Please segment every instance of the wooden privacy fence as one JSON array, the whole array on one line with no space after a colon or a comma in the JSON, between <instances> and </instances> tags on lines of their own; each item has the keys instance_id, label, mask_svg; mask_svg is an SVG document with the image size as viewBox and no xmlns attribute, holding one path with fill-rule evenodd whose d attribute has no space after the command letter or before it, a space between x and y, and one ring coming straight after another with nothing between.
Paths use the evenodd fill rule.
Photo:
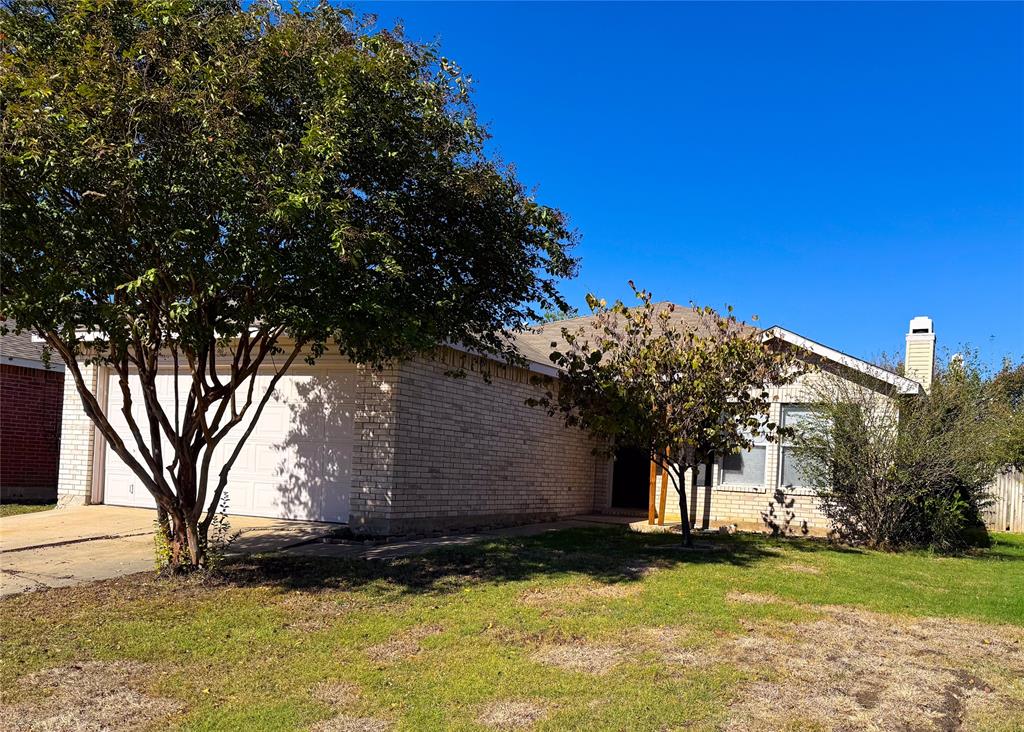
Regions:
<instances>
[{"instance_id":1,"label":"wooden privacy fence","mask_svg":"<svg viewBox=\"0 0 1024 732\"><path fill-rule=\"evenodd\" d=\"M983 512L983 517L988 528L993 531L1024 532L1024 473L1017 470L998 474L989 486L990 495L993 500L992 504Z\"/></svg>"}]
</instances>

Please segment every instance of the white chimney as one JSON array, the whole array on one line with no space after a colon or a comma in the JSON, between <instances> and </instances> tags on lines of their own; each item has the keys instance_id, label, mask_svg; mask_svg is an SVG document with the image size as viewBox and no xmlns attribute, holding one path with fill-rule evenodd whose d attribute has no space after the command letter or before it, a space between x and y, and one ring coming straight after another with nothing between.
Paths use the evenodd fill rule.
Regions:
<instances>
[{"instance_id":1,"label":"white chimney","mask_svg":"<svg viewBox=\"0 0 1024 732\"><path fill-rule=\"evenodd\" d=\"M905 375L921 384L927 392L930 388L933 376L935 361L935 337L932 320L928 317L922 316L916 316L910 321L909 330L906 337Z\"/></svg>"}]
</instances>

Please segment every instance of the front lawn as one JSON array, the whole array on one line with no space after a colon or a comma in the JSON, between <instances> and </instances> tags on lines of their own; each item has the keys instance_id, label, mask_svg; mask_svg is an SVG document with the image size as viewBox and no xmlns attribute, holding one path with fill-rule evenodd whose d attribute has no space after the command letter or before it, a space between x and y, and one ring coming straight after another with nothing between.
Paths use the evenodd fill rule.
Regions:
<instances>
[{"instance_id":1,"label":"front lawn","mask_svg":"<svg viewBox=\"0 0 1024 732\"><path fill-rule=\"evenodd\" d=\"M632 534L616 528L593 528L483 544L389 562L350 562L275 556L234 562L217 583L170 582L143 575L1 600L0 727L7 730L65 728L228 730L628 729L759 730L1018 730L1024 728L1024 536L1001 536L991 550L968 559L861 552L807 540L779 541L753 536L716 537L714 552L679 552L674 537Z\"/></svg>"},{"instance_id":2,"label":"front lawn","mask_svg":"<svg viewBox=\"0 0 1024 732\"><path fill-rule=\"evenodd\" d=\"M41 511L50 510L56 506L55 502L40 503L36 502L30 503L24 503L15 502L11 503L0 503L0 517L10 516Z\"/></svg>"}]
</instances>

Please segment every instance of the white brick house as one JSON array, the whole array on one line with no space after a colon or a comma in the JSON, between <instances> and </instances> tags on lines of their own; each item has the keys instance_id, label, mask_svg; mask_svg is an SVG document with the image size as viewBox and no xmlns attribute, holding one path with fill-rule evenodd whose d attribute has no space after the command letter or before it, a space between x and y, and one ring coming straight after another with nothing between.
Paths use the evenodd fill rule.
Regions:
<instances>
[{"instance_id":1,"label":"white brick house","mask_svg":"<svg viewBox=\"0 0 1024 732\"><path fill-rule=\"evenodd\" d=\"M531 382L536 375L558 377L546 355L551 339L564 323L554 323L516 341L529 365L518 368L449 348L377 372L328 355L312 367L297 362L282 381L232 471L228 487L229 513L337 521L372 533L391 534L438 529L531 522L611 510L633 510L647 505L648 464L623 453L614 461L595 455L593 439L524 402L540 388ZM85 415L71 379L66 381L59 486L60 502L152 506L152 499L102 440ZM710 486L691 497L691 516L699 527L732 523L759 528L778 488L791 477L784 446L766 444L715 464ZM884 394L918 393L931 377L931 352L915 351L916 381L893 374L777 327L764 335L787 343L838 373L852 372ZM785 490L796 524L818 532L826 528L809 489ZM84 375L112 422L118 419L120 390L109 388L110 372L88 366ZM772 419L782 419L806 399L806 380L773 392ZM914 347L931 335L931 321L926 320L928 333L912 334ZM161 387L169 400L174 398L171 377ZM449 375L457 366L469 373L461 379Z\"/></svg>"}]
</instances>

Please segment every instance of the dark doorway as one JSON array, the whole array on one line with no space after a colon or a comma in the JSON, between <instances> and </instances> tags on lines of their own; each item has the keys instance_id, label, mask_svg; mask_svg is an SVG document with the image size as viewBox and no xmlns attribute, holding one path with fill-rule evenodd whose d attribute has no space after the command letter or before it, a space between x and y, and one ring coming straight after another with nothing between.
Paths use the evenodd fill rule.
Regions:
<instances>
[{"instance_id":1,"label":"dark doorway","mask_svg":"<svg viewBox=\"0 0 1024 732\"><path fill-rule=\"evenodd\" d=\"M650 458L645 450L629 448L620 448L616 453L613 472L612 503L612 508L647 509L649 500Z\"/></svg>"}]
</instances>

